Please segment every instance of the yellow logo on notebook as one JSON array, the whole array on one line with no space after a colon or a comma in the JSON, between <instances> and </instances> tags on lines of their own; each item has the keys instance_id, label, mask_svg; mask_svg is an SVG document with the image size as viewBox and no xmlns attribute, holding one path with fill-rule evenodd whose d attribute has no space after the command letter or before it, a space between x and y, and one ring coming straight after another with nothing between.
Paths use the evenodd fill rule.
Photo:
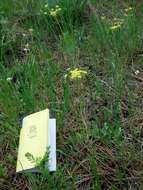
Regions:
<instances>
[{"instance_id":1,"label":"yellow logo on notebook","mask_svg":"<svg viewBox=\"0 0 143 190\"><path fill-rule=\"evenodd\" d=\"M32 125L31 127L30 125L27 136L30 138L32 138L36 137L37 133L37 130L36 125Z\"/></svg>"}]
</instances>

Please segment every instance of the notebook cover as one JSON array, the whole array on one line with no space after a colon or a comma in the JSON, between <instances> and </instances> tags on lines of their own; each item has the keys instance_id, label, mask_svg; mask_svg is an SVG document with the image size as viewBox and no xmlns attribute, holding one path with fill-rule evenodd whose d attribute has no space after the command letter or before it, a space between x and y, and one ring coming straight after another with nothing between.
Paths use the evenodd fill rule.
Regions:
<instances>
[{"instance_id":1,"label":"notebook cover","mask_svg":"<svg viewBox=\"0 0 143 190\"><path fill-rule=\"evenodd\" d=\"M48 136L49 136L48 132L49 110L47 109L44 110L27 116L23 119L23 120L22 128L21 129L19 143L18 156L17 163L16 172L19 172L25 170L34 169L36 165L37 164L33 162L28 159L26 155L27 153L31 155L35 158L40 158L42 159L46 152L48 147Z\"/></svg>"}]
</instances>

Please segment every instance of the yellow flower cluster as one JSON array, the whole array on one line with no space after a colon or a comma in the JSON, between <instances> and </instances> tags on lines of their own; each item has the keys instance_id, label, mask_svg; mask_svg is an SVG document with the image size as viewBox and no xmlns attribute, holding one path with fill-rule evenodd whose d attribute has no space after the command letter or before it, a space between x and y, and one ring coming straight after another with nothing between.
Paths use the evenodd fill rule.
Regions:
<instances>
[{"instance_id":1,"label":"yellow flower cluster","mask_svg":"<svg viewBox=\"0 0 143 190\"><path fill-rule=\"evenodd\" d=\"M87 71L76 68L77 69L75 69L71 71L70 71L68 75L70 79L74 80L75 79L80 79L86 76L87 75ZM67 75L64 76L67 77Z\"/></svg>"},{"instance_id":2,"label":"yellow flower cluster","mask_svg":"<svg viewBox=\"0 0 143 190\"><path fill-rule=\"evenodd\" d=\"M121 28L121 27L123 23L123 21L116 18L115 17L113 24L110 28L110 30L114 31L120 28Z\"/></svg>"},{"instance_id":3,"label":"yellow flower cluster","mask_svg":"<svg viewBox=\"0 0 143 190\"><path fill-rule=\"evenodd\" d=\"M131 7L129 7L125 9L125 12L128 12L133 10L133 8Z\"/></svg>"},{"instance_id":4,"label":"yellow flower cluster","mask_svg":"<svg viewBox=\"0 0 143 190\"><path fill-rule=\"evenodd\" d=\"M50 15L51 16L56 17L58 13L62 10L60 6L58 5L55 6L55 8L52 8L50 9L48 4L46 3L43 8L43 9L40 10L41 13L45 15Z\"/></svg>"},{"instance_id":5,"label":"yellow flower cluster","mask_svg":"<svg viewBox=\"0 0 143 190\"><path fill-rule=\"evenodd\" d=\"M113 31L121 27L121 25L119 24L117 25L111 26L110 29L111 30Z\"/></svg>"},{"instance_id":6,"label":"yellow flower cluster","mask_svg":"<svg viewBox=\"0 0 143 190\"><path fill-rule=\"evenodd\" d=\"M53 7L50 11L50 15L54 17L56 17L59 12L61 11L61 7L60 9L59 5L56 5L54 9Z\"/></svg>"},{"instance_id":7,"label":"yellow flower cluster","mask_svg":"<svg viewBox=\"0 0 143 190\"><path fill-rule=\"evenodd\" d=\"M126 17L130 15L132 13L133 9L132 7L129 7L125 9L124 17L125 15Z\"/></svg>"}]
</instances>

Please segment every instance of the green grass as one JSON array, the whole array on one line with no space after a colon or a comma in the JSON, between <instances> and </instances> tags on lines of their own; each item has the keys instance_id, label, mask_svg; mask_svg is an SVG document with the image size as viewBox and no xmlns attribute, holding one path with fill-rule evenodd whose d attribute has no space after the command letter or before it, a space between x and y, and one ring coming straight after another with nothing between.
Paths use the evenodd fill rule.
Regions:
<instances>
[{"instance_id":1,"label":"green grass","mask_svg":"<svg viewBox=\"0 0 143 190\"><path fill-rule=\"evenodd\" d=\"M142 149L143 131L143 60L143 3L138 1L117 1L113 0L107 1L93 0L89 1L83 0L59 0L51 1L39 0L35 1L17 0L15 1L7 0L0 3L0 189L25 189L40 190L47 189L58 190L65 189L72 190L76 189L93 190L107 189L116 190L123 189L139 190L143 189L143 153ZM57 171L51 174L47 171L43 170L41 174L16 174L15 171L21 119L26 115L43 109L49 107L52 116L56 117L57 121ZM77 68L87 72L85 76L80 79L72 79L71 72ZM57 4L61 9L56 16L51 16L51 11Z\"/></svg>"}]
</instances>

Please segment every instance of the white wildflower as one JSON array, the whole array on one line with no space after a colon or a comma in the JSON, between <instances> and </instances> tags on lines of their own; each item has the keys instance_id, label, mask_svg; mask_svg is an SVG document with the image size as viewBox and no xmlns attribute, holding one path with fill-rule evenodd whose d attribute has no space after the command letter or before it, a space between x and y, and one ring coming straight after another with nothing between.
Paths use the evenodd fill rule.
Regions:
<instances>
[{"instance_id":1,"label":"white wildflower","mask_svg":"<svg viewBox=\"0 0 143 190\"><path fill-rule=\"evenodd\" d=\"M138 75L140 72L141 71L137 70L135 71L135 75Z\"/></svg>"},{"instance_id":2,"label":"white wildflower","mask_svg":"<svg viewBox=\"0 0 143 190\"><path fill-rule=\"evenodd\" d=\"M9 77L5 80L10 81L14 78L10 77Z\"/></svg>"}]
</instances>

